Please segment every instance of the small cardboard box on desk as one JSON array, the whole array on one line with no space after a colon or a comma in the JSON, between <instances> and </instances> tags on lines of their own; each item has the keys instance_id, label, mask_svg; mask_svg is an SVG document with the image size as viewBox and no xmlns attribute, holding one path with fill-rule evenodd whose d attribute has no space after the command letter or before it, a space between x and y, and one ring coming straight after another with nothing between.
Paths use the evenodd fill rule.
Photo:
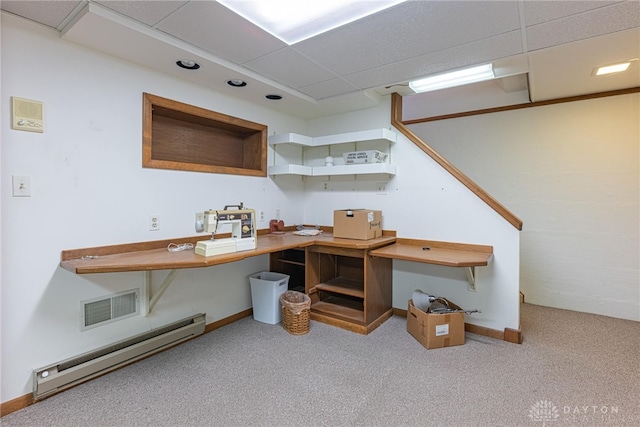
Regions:
<instances>
[{"instance_id":1,"label":"small cardboard box on desk","mask_svg":"<svg viewBox=\"0 0 640 427\"><path fill-rule=\"evenodd\" d=\"M333 236L339 238L343 238L363 240L373 239L382 236L382 225L381 227L382 214L380 210L357 209L350 209L346 210L334 210L333 232Z\"/></svg>"},{"instance_id":2,"label":"small cardboard box on desk","mask_svg":"<svg viewBox=\"0 0 640 427\"><path fill-rule=\"evenodd\" d=\"M440 348L459 345L463 345L465 341L465 336L464 313L462 312L441 314L427 313L415 307L412 300L409 299L407 317L407 331L423 345L427 349Z\"/></svg>"}]
</instances>

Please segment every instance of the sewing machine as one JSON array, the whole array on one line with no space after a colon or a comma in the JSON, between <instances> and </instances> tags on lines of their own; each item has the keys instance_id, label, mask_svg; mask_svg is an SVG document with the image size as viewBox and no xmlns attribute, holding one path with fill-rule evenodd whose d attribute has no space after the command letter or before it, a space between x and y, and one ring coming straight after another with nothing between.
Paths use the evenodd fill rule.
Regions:
<instances>
[{"instance_id":1,"label":"sewing machine","mask_svg":"<svg viewBox=\"0 0 640 427\"><path fill-rule=\"evenodd\" d=\"M223 210L209 210L204 212L204 219L201 231L205 231L211 233L211 239L197 242L195 250L195 253L202 256L209 256L240 251L255 249L257 239L255 221L255 210L251 209L244 209L242 203L235 206L239 209L231 210L229 208L234 206L225 206ZM226 238L216 239L214 235L218 232L218 228L227 224L231 225L231 238Z\"/></svg>"}]
</instances>

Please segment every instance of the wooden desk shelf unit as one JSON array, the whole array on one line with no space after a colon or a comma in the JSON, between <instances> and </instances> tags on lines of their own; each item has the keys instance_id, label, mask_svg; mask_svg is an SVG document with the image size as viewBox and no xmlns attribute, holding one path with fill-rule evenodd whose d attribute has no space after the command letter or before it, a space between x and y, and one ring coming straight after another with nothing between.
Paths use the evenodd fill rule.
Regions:
<instances>
[{"instance_id":1,"label":"wooden desk shelf unit","mask_svg":"<svg viewBox=\"0 0 640 427\"><path fill-rule=\"evenodd\" d=\"M305 292L305 250L302 248L294 248L277 251L270 254L270 271L283 273L289 275L289 290Z\"/></svg>"},{"instance_id":2,"label":"wooden desk shelf unit","mask_svg":"<svg viewBox=\"0 0 640 427\"><path fill-rule=\"evenodd\" d=\"M370 240L371 248L362 248L334 247L318 244L307 247L306 287L312 301L311 314L312 319L363 334L368 334L392 315L392 259L374 258L369 255L369 249L392 243L394 239L384 238Z\"/></svg>"}]
</instances>

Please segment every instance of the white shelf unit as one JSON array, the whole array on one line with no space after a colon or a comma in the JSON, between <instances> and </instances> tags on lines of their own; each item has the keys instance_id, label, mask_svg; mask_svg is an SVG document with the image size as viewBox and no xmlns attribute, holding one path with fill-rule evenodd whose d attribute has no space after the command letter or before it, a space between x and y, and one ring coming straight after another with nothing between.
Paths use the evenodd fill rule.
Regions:
<instances>
[{"instance_id":1,"label":"white shelf unit","mask_svg":"<svg viewBox=\"0 0 640 427\"><path fill-rule=\"evenodd\" d=\"M315 137L311 137L295 133L278 134L269 137L269 145L273 147L284 145L299 147L296 160L292 160L285 155L281 158L276 157L275 164L268 167L268 174L272 176L281 175L320 176L379 174L396 175L396 166L390 163L344 164L342 155L334 157L334 166L324 166L324 157L330 154L331 147L343 144L352 144L353 148L346 151L359 151L358 144L385 146L385 151L389 154L391 145L397 142L397 134L390 130L384 128ZM327 146L327 152L322 156L312 154L315 148L321 149Z\"/></svg>"}]
</instances>

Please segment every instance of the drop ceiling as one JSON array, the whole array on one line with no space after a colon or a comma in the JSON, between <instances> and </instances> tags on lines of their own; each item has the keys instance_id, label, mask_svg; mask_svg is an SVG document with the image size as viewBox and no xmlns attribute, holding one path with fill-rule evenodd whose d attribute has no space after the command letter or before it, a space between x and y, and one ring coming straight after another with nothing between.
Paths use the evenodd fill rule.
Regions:
<instances>
[{"instance_id":1,"label":"drop ceiling","mask_svg":"<svg viewBox=\"0 0 640 427\"><path fill-rule=\"evenodd\" d=\"M290 46L250 23L213 0L63 1L4 1L0 3L2 10L56 29L62 38L243 99L304 118L310 118L376 106L384 95L395 92L414 97L431 95L435 99L458 99L456 109L477 92L480 104L486 106L511 102L538 101L640 86L640 1L408 1L347 25ZM411 95L406 85L410 79L493 61L498 79L494 82L427 95ZM636 58L629 71L601 78L592 76L593 67ZM184 70L174 65L177 59L194 59L202 66L196 71ZM249 83L244 88L232 88L225 83L228 79L241 79ZM283 95L280 101L265 100L267 94Z\"/></svg>"}]
</instances>

